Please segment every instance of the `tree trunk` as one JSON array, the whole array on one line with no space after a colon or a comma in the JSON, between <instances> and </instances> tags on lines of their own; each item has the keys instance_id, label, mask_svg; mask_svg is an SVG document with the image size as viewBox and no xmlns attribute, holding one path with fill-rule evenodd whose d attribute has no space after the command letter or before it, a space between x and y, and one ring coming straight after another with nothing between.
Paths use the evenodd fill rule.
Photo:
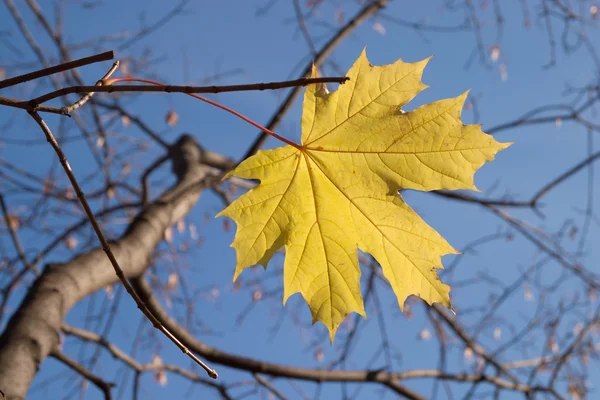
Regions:
<instances>
[{"instance_id":1,"label":"tree trunk","mask_svg":"<svg viewBox=\"0 0 600 400\"><path fill-rule=\"evenodd\" d=\"M21 304L9 321L0 339L0 388L6 395L8 400L24 399L41 363L59 343L59 331L66 315L77 302L94 292L118 281L115 271L101 248L96 248L63 264L49 264L31 287ZM148 267L152 253L162 239L166 229L186 215L197 202L201 193L209 179L208 168L201 164L203 151L191 136L183 135L171 150L172 169L177 178L176 184L158 199L145 208L131 223L121 238L110 246L126 276L130 278L142 275Z\"/></svg>"}]
</instances>

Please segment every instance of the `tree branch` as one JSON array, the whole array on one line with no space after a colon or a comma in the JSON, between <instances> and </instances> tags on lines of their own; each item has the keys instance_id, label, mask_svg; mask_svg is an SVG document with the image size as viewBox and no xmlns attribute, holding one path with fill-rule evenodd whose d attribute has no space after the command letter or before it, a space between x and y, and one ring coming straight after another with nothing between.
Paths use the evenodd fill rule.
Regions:
<instances>
[{"instance_id":1,"label":"tree branch","mask_svg":"<svg viewBox=\"0 0 600 400\"><path fill-rule=\"evenodd\" d=\"M65 264L48 265L29 290L27 295L9 321L0 339L0 365L10 365L15 367L0 369L0 388L4 390L11 400L23 399L40 364L58 344L60 328L66 314L78 301L94 292L119 281L101 247L76 257ZM173 169L178 182L158 199L143 210L131 223L122 237L111 245L113 256L123 268L124 277L129 278L142 274L146 269L156 246L163 238L166 229L186 215L196 203L203 189L210 184L207 180L209 169L201 164L202 152L192 138L184 135L171 150Z\"/></svg>"},{"instance_id":2,"label":"tree branch","mask_svg":"<svg viewBox=\"0 0 600 400\"><path fill-rule=\"evenodd\" d=\"M112 400L111 388L115 385L105 381L99 377L95 375L90 371L82 365L69 357L60 350L56 348L51 354L51 356L64 364L90 382L96 386L103 393L105 400Z\"/></svg>"},{"instance_id":3,"label":"tree branch","mask_svg":"<svg viewBox=\"0 0 600 400\"><path fill-rule=\"evenodd\" d=\"M114 58L114 53L112 50L106 52L60 64L50 67L41 69L36 71L3 80L0 81L0 89L2 89L20 84L25 82L65 71L99 62L110 60Z\"/></svg>"}]
</instances>

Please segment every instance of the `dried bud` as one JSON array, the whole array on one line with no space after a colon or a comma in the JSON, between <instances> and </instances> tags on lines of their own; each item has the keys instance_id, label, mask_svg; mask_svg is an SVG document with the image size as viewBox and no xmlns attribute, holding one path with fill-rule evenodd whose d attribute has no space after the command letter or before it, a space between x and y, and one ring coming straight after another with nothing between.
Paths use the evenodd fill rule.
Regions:
<instances>
[{"instance_id":1,"label":"dried bud","mask_svg":"<svg viewBox=\"0 0 600 400\"><path fill-rule=\"evenodd\" d=\"M165 371L163 370L159 370L158 372L157 370L154 376L154 379L160 386L165 387L167 384L167 376Z\"/></svg>"},{"instance_id":2,"label":"dried bud","mask_svg":"<svg viewBox=\"0 0 600 400\"><path fill-rule=\"evenodd\" d=\"M533 299L533 293L530 286L529 285L525 285L524 288L524 297L526 301L532 301Z\"/></svg>"},{"instance_id":3,"label":"dried bud","mask_svg":"<svg viewBox=\"0 0 600 400\"><path fill-rule=\"evenodd\" d=\"M234 283L233 286L233 292L236 293L241 289L242 283L242 279L238 277Z\"/></svg>"},{"instance_id":4,"label":"dried bud","mask_svg":"<svg viewBox=\"0 0 600 400\"><path fill-rule=\"evenodd\" d=\"M131 170L131 164L127 163L125 163L122 168L121 170L121 174L124 176L128 176L130 174Z\"/></svg>"},{"instance_id":5,"label":"dried bud","mask_svg":"<svg viewBox=\"0 0 600 400\"><path fill-rule=\"evenodd\" d=\"M196 225L192 223L192 224L189 225L189 230L191 239L196 240L199 238Z\"/></svg>"},{"instance_id":6,"label":"dried bud","mask_svg":"<svg viewBox=\"0 0 600 400\"><path fill-rule=\"evenodd\" d=\"M49 193L53 190L54 186L53 181L49 179L46 179L44 183L43 190L44 194L48 194Z\"/></svg>"},{"instance_id":7,"label":"dried bud","mask_svg":"<svg viewBox=\"0 0 600 400\"><path fill-rule=\"evenodd\" d=\"M466 362L471 363L473 360L473 355L474 355L473 351L470 347L466 347L464 351L464 358Z\"/></svg>"},{"instance_id":8,"label":"dried bud","mask_svg":"<svg viewBox=\"0 0 600 400\"><path fill-rule=\"evenodd\" d=\"M165 230L164 235L165 241L169 243L172 243L173 236L172 232L172 228L171 227L167 227Z\"/></svg>"},{"instance_id":9,"label":"dried bud","mask_svg":"<svg viewBox=\"0 0 600 400\"><path fill-rule=\"evenodd\" d=\"M115 297L114 296L113 286L107 286L104 288L108 299L111 300Z\"/></svg>"},{"instance_id":10,"label":"dried bud","mask_svg":"<svg viewBox=\"0 0 600 400\"><path fill-rule=\"evenodd\" d=\"M161 366L163 364L162 361L161 357L157 354L154 354L152 360L151 364L154 366Z\"/></svg>"},{"instance_id":11,"label":"dried bud","mask_svg":"<svg viewBox=\"0 0 600 400\"><path fill-rule=\"evenodd\" d=\"M169 276L167 282L167 286L168 290L173 290L177 287L178 283L178 275L174 272L172 272Z\"/></svg>"},{"instance_id":12,"label":"dried bud","mask_svg":"<svg viewBox=\"0 0 600 400\"><path fill-rule=\"evenodd\" d=\"M493 45L490 50L490 57L493 62L496 62L499 58L501 53L499 45Z\"/></svg>"},{"instance_id":13,"label":"dried bud","mask_svg":"<svg viewBox=\"0 0 600 400\"><path fill-rule=\"evenodd\" d=\"M376 22L373 26L373 30L377 32L382 35L385 35L386 32L385 28L380 22Z\"/></svg>"},{"instance_id":14,"label":"dried bud","mask_svg":"<svg viewBox=\"0 0 600 400\"><path fill-rule=\"evenodd\" d=\"M498 327L494 329L494 331L493 336L496 341L497 339L497 341L501 339L502 332L501 328Z\"/></svg>"},{"instance_id":15,"label":"dried bud","mask_svg":"<svg viewBox=\"0 0 600 400\"><path fill-rule=\"evenodd\" d=\"M226 232L230 231L231 227L229 220L224 220L222 226L223 231Z\"/></svg>"},{"instance_id":16,"label":"dried bud","mask_svg":"<svg viewBox=\"0 0 600 400\"><path fill-rule=\"evenodd\" d=\"M177 113L173 110L169 110L165 118L165 122L170 126L172 127L176 125L178 123L179 117Z\"/></svg>"},{"instance_id":17,"label":"dried bud","mask_svg":"<svg viewBox=\"0 0 600 400\"><path fill-rule=\"evenodd\" d=\"M177 221L177 229L180 234L183 234L185 230L186 225L184 220L183 219L179 219L181 220Z\"/></svg>"},{"instance_id":18,"label":"dried bud","mask_svg":"<svg viewBox=\"0 0 600 400\"><path fill-rule=\"evenodd\" d=\"M319 362L323 362L324 358L324 352L322 348L317 348L314 355L316 361Z\"/></svg>"},{"instance_id":19,"label":"dried bud","mask_svg":"<svg viewBox=\"0 0 600 400\"><path fill-rule=\"evenodd\" d=\"M64 242L65 246L70 250L72 250L76 248L78 244L78 240L76 238L72 237L69 237L64 240Z\"/></svg>"}]
</instances>

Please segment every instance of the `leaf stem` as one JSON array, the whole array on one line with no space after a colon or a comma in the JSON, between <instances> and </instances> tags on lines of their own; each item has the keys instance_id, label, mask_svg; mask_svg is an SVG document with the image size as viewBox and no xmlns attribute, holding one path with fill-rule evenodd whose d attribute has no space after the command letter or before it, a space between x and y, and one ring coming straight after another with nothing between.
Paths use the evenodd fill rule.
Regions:
<instances>
[{"instance_id":1,"label":"leaf stem","mask_svg":"<svg viewBox=\"0 0 600 400\"><path fill-rule=\"evenodd\" d=\"M302 147L296 143L285 138L272 131L234 110L204 97L191 93L184 93L187 95L197 99L228 112L250 124L271 136L295 148L299 149ZM160 86L169 86L163 83L151 80L140 78L123 77L121 78L112 78L103 81L103 85L108 86L121 82L137 82L150 84Z\"/></svg>"}]
</instances>

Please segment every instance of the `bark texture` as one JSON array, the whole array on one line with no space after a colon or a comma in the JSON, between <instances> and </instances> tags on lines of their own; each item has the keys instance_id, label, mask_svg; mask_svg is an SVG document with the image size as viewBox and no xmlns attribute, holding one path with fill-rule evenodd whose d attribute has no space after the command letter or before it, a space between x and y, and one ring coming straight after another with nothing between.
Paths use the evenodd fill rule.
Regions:
<instances>
[{"instance_id":1,"label":"bark texture","mask_svg":"<svg viewBox=\"0 0 600 400\"><path fill-rule=\"evenodd\" d=\"M118 278L108 259L101 248L97 248L62 264L48 264L33 285L17 310L10 319L0 339L0 388L6 395L8 400L24 399L41 363L59 343L59 330L69 310L80 300L100 289L117 282ZM165 229L186 215L196 203L209 178L209 169L202 164L202 150L191 136L183 135L171 149L172 170L178 180L172 188L142 210L129 226L121 238L110 245L127 278L139 277L146 270L155 247L163 238Z\"/></svg>"}]
</instances>

